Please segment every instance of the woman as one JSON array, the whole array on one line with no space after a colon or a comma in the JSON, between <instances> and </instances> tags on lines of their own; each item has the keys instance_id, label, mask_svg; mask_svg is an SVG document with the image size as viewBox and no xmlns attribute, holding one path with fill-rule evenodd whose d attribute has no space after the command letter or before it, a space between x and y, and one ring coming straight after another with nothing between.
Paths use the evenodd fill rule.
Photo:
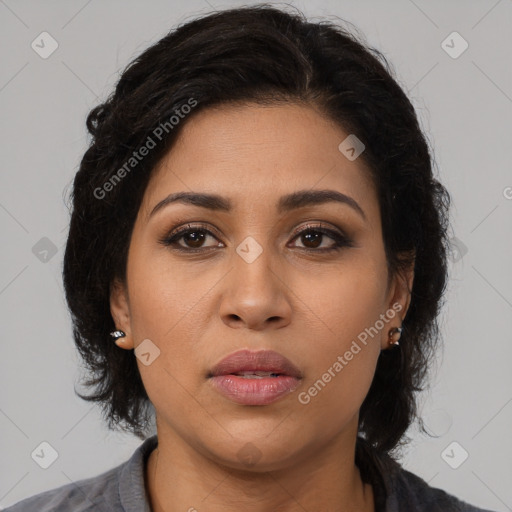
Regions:
<instances>
[{"instance_id":1,"label":"woman","mask_svg":"<svg viewBox=\"0 0 512 512\"><path fill-rule=\"evenodd\" d=\"M392 77L386 58L338 26L309 22L301 15L261 5L217 12L179 27L147 50L124 71L111 98L90 112L86 125L93 137L74 181L72 216L64 263L64 284L78 348L90 370L93 394L81 397L102 404L110 427L128 430L145 440L129 461L107 472L24 500L8 511L258 511L482 511L434 487L402 468L392 456L405 441L405 432L416 416L416 391L421 390L439 337L437 318L447 280L449 194L433 176L431 156L410 101ZM146 438L154 407L158 435Z\"/></svg>"}]
</instances>

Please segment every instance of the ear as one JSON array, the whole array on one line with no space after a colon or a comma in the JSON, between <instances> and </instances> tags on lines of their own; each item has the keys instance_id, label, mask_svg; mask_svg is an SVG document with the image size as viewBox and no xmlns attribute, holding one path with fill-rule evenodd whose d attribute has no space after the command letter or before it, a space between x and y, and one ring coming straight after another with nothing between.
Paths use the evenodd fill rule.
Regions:
<instances>
[{"instance_id":1,"label":"ear","mask_svg":"<svg viewBox=\"0 0 512 512\"><path fill-rule=\"evenodd\" d=\"M131 323L130 310L126 286L117 279L112 282L110 289L110 310L116 326L116 328L125 332L126 336L115 341L115 342L120 348L133 349L134 345L133 338L131 334Z\"/></svg>"},{"instance_id":2,"label":"ear","mask_svg":"<svg viewBox=\"0 0 512 512\"><path fill-rule=\"evenodd\" d=\"M411 295L414 278L415 254L413 250L412 255L413 257L410 263L406 268L399 271L391 280L389 287L387 306L387 310L396 312L394 318L390 322L388 327L382 339L382 350L389 349L388 340L388 330L392 327L400 327L405 319L411 300Z\"/></svg>"}]
</instances>

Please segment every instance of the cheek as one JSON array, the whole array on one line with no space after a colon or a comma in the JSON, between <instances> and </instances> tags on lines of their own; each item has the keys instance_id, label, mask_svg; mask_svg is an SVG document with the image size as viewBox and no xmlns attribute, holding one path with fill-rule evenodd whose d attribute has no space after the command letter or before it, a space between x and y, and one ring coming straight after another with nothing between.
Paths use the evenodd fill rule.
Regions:
<instances>
[{"instance_id":1,"label":"cheek","mask_svg":"<svg viewBox=\"0 0 512 512\"><path fill-rule=\"evenodd\" d=\"M212 295L216 291L215 285L226 271L219 267L215 272L206 272L200 265L172 260L166 251L159 248L154 249L150 244L135 244L128 261L127 274L129 286L131 325L136 347L142 340L149 339L158 347L159 355L150 366L145 366L139 359L137 362L144 385L152 402L161 410L190 407L191 395L196 396L204 383L207 366L204 360L212 350L200 344L213 320L211 311ZM208 341L215 344L216 340L207 336Z\"/></svg>"},{"instance_id":2,"label":"cheek","mask_svg":"<svg viewBox=\"0 0 512 512\"><path fill-rule=\"evenodd\" d=\"M365 397L372 381L381 346L381 337L385 334L385 330L373 330L384 309L385 277L376 266L369 261L364 262L360 262L316 281L318 286L311 287L311 277L304 281L300 297L311 311L307 314L311 322L309 330L303 332L310 332L308 377L303 389L305 393L300 401L304 404L305 409L326 409L333 416L345 417L356 413Z\"/></svg>"},{"instance_id":3,"label":"cheek","mask_svg":"<svg viewBox=\"0 0 512 512\"><path fill-rule=\"evenodd\" d=\"M155 345L154 349L158 355L150 365L145 365L141 359L137 359L138 368L145 388L150 400L161 414L169 414L179 409L183 415L192 414L191 405L194 401L190 396L197 393L196 386L200 369L197 363L197 354L189 328L197 312L194 306L200 298L199 291L189 282L185 289L175 277L157 265L147 264L140 267L137 279L132 281L131 296L131 324L136 346L144 340L149 339Z\"/></svg>"},{"instance_id":4,"label":"cheek","mask_svg":"<svg viewBox=\"0 0 512 512\"><path fill-rule=\"evenodd\" d=\"M343 262L338 268L314 276L310 273L302 276L295 283L296 289L301 290L297 294L303 302L305 306L304 314L315 323L317 333L323 333L322 337L331 340L331 343L341 343L355 337L367 327L374 324L385 307L386 277L384 271L375 260L357 256Z\"/></svg>"},{"instance_id":5,"label":"cheek","mask_svg":"<svg viewBox=\"0 0 512 512\"><path fill-rule=\"evenodd\" d=\"M152 338L157 342L164 343L184 318L191 309L192 305L200 299L201 289L196 286L194 275L190 276L191 271L175 265L171 266L171 261L166 251L158 247L154 248L135 241L128 260L127 275L129 284L130 309L132 324L136 341L146 338Z\"/></svg>"}]
</instances>

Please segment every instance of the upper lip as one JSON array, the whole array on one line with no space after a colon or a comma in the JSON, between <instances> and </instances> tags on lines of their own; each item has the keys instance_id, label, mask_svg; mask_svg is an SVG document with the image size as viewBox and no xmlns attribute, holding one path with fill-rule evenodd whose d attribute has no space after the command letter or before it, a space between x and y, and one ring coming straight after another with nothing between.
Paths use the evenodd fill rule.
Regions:
<instances>
[{"instance_id":1,"label":"upper lip","mask_svg":"<svg viewBox=\"0 0 512 512\"><path fill-rule=\"evenodd\" d=\"M211 369L209 377L223 375L227 375L245 371L260 371L277 373L298 378L302 378L302 373L289 359L277 352L272 350L263 350L254 352L249 350L240 350L230 354L224 358Z\"/></svg>"}]
</instances>

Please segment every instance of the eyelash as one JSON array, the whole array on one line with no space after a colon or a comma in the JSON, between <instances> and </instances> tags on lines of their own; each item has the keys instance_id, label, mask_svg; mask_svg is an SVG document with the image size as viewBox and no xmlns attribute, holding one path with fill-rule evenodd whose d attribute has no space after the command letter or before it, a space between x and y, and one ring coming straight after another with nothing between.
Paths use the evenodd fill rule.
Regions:
<instances>
[{"instance_id":1,"label":"eyelash","mask_svg":"<svg viewBox=\"0 0 512 512\"><path fill-rule=\"evenodd\" d=\"M194 248L187 248L176 243L186 234L191 233L203 233L211 236L217 238L214 233L203 224L193 225L189 224L172 232L158 242L177 251L185 253L195 253L204 252L218 247ZM306 252L329 253L334 251L338 251L345 247L353 247L354 245L351 239L337 232L327 228L321 225L308 225L303 229L295 233L292 240L294 240L307 233L320 233L329 237L335 242L332 247L320 249L308 248L297 248Z\"/></svg>"}]
</instances>

